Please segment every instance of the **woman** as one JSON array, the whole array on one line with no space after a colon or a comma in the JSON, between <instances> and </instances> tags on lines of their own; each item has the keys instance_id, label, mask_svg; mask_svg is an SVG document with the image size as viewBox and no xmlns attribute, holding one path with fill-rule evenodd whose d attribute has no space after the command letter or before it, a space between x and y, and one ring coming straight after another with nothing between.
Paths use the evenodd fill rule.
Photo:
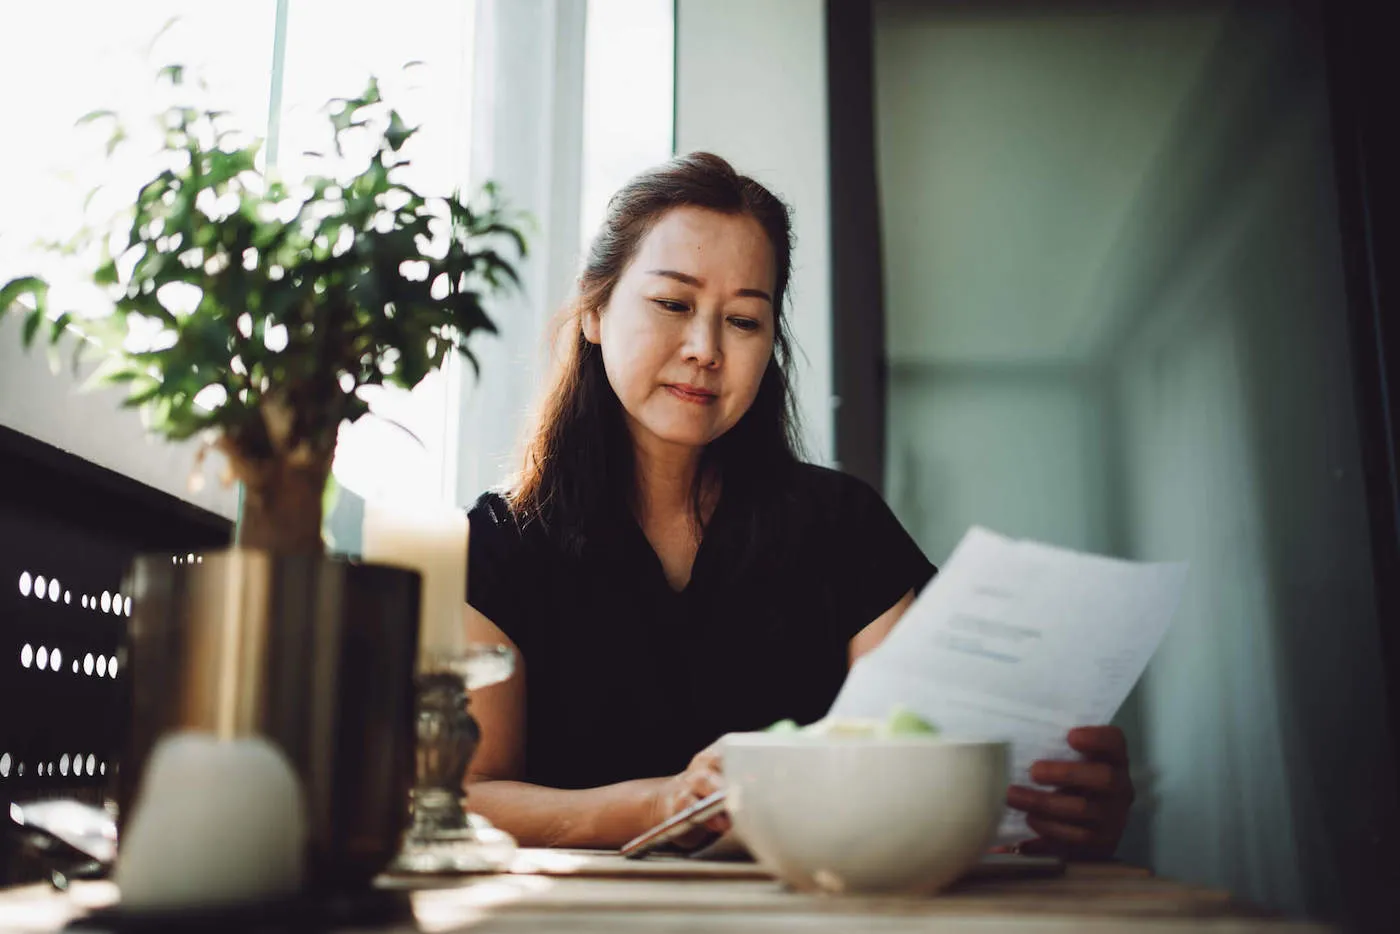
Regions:
<instances>
[{"instance_id":1,"label":"woman","mask_svg":"<svg viewBox=\"0 0 1400 934\"><path fill-rule=\"evenodd\" d=\"M588 257L565 327L562 363L528 443L523 472L506 495L486 494L470 512L469 627L472 640L512 646L521 662L517 677L473 695L484 738L473 763L471 805L527 845L615 847L718 787L720 763L709 745L725 732L761 728L781 718L810 722L826 713L852 661L879 644L935 570L873 490L851 477L802 463L795 452L784 301L792 264L789 211L774 195L712 154L696 153L639 176L615 195ZM1012 787L1007 802L1026 811L1038 837L1023 849L1087 856L1111 855L1123 828L1132 794L1122 734L1112 727L1072 731L1069 742L1087 761L1038 763L1033 777L1056 791Z\"/></svg>"}]
</instances>

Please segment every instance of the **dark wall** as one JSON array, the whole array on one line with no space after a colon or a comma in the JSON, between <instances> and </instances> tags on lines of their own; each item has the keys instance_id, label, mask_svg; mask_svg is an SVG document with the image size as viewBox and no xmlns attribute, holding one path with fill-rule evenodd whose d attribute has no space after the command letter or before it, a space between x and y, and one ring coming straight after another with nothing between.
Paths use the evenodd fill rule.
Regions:
<instances>
[{"instance_id":1,"label":"dark wall","mask_svg":"<svg viewBox=\"0 0 1400 934\"><path fill-rule=\"evenodd\" d=\"M829 140L833 378L835 454L839 467L883 491L886 453L886 391L885 322L873 99L873 31L869 0L828 0L827 9L828 119Z\"/></svg>"},{"instance_id":2,"label":"dark wall","mask_svg":"<svg viewBox=\"0 0 1400 934\"><path fill-rule=\"evenodd\" d=\"M1384 649L1389 675L1391 722L1400 725L1400 122L1396 118L1397 89L1400 85L1400 58L1395 53L1391 5L1379 3L1327 3L1321 24L1326 48L1337 183L1358 415L1362 430L1362 455L1370 506L1371 542ZM1396 737L1396 754L1400 760L1400 737Z\"/></svg>"}]
</instances>

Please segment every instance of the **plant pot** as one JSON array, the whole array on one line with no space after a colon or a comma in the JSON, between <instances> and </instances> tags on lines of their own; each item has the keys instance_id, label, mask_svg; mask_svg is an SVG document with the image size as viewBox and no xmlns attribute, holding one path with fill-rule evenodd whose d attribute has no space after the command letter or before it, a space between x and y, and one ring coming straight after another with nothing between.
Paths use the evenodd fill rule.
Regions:
<instances>
[{"instance_id":1,"label":"plant pot","mask_svg":"<svg viewBox=\"0 0 1400 934\"><path fill-rule=\"evenodd\" d=\"M170 732L192 730L227 738L261 735L280 747L298 774L304 794L307 828L306 878L312 890L341 891L364 887L397 853L407 821L407 803L415 775L414 677L421 578L416 572L315 554L285 555L237 548L201 555L196 564L153 555L137 557L123 590L133 595L133 611L122 653L131 692L130 734L116 784L121 819L129 813L146 762L157 741Z\"/></svg>"}]
</instances>

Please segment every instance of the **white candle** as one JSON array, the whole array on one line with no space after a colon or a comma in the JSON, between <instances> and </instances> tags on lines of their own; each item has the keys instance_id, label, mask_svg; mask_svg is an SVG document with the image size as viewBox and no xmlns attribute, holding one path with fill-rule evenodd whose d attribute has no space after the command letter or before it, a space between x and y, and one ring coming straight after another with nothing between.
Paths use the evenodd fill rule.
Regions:
<instances>
[{"instance_id":1,"label":"white candle","mask_svg":"<svg viewBox=\"0 0 1400 934\"><path fill-rule=\"evenodd\" d=\"M279 747L258 735L229 741L190 731L165 736L150 754L127 827L123 829L115 875L124 907L139 911L258 901L294 893L301 888L307 819L302 787L293 767Z\"/></svg>"},{"instance_id":2,"label":"white candle","mask_svg":"<svg viewBox=\"0 0 1400 934\"><path fill-rule=\"evenodd\" d=\"M466 648L464 613L467 565L467 518L460 509L412 503L366 501L362 530L362 556L365 561L399 566L418 571L423 576L420 601L419 670L425 670L434 655L462 656Z\"/></svg>"}]
</instances>

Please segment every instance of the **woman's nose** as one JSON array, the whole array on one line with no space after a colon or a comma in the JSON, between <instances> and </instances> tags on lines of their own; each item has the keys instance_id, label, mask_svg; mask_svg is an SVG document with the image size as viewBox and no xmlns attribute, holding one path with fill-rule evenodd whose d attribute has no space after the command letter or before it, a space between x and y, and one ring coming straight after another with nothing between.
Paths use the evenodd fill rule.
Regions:
<instances>
[{"instance_id":1,"label":"woman's nose","mask_svg":"<svg viewBox=\"0 0 1400 934\"><path fill-rule=\"evenodd\" d=\"M720 331L716 321L711 320L711 316L698 314L693 316L687 329L684 350L685 359L703 368L714 368L721 362Z\"/></svg>"}]
</instances>

